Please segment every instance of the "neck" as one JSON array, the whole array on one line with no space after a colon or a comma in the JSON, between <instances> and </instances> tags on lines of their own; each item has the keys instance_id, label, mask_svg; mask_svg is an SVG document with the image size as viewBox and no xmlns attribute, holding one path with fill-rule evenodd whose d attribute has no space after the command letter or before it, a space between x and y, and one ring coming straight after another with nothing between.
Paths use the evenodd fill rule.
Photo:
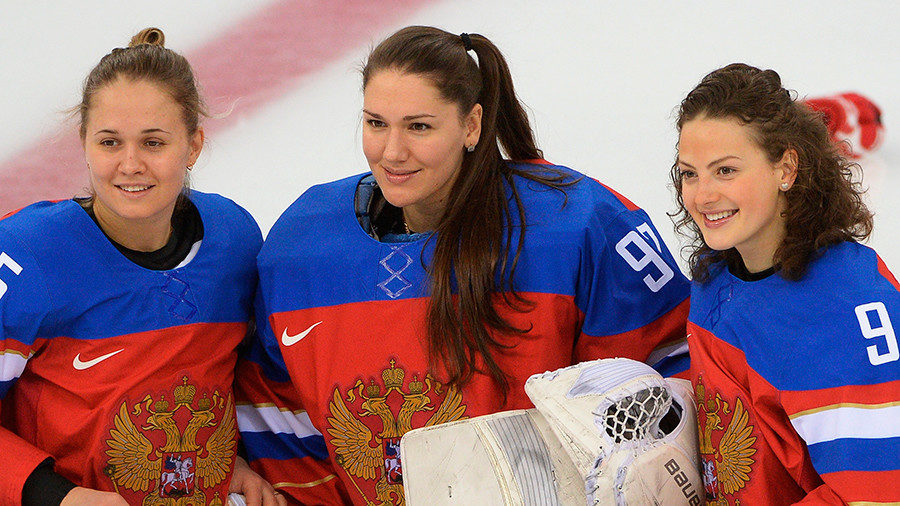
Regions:
<instances>
[{"instance_id":1,"label":"neck","mask_svg":"<svg viewBox=\"0 0 900 506\"><path fill-rule=\"evenodd\" d=\"M97 206L95 200L94 212L101 229L111 239L122 246L132 250L146 252L156 251L166 245L172 232L171 219L171 212L165 217L157 218L157 217L142 219L124 219L109 212L102 206Z\"/></svg>"},{"instance_id":2,"label":"neck","mask_svg":"<svg viewBox=\"0 0 900 506\"><path fill-rule=\"evenodd\" d=\"M436 229L443 214L443 208L438 212L427 213L415 208L412 206L407 206L402 209L404 222L408 233L417 233L428 232Z\"/></svg>"}]
</instances>

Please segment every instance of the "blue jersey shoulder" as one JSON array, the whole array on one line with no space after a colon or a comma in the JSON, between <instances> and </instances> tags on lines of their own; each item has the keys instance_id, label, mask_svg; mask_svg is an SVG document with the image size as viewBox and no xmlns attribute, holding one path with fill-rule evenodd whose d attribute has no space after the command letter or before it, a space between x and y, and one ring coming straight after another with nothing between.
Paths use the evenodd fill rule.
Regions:
<instances>
[{"instance_id":1,"label":"blue jersey shoulder","mask_svg":"<svg viewBox=\"0 0 900 506\"><path fill-rule=\"evenodd\" d=\"M886 355L896 343L894 325L900 318L900 293L878 271L877 256L873 250L860 244L847 242L830 246L810 264L807 274L799 281L789 281L776 274L759 281L743 282L718 266L708 283L695 283L692 292L691 320L745 353L749 365L777 388L784 390L802 390L837 387L849 384L873 384L900 379L900 362L883 365L872 363L868 348L875 345L875 355Z\"/></svg>"}]
</instances>

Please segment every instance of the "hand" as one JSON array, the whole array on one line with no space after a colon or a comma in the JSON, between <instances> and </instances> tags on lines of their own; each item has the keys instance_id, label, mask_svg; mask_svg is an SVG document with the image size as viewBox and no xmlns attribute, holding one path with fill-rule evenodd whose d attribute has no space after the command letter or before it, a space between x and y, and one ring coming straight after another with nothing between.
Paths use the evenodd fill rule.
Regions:
<instances>
[{"instance_id":1,"label":"hand","mask_svg":"<svg viewBox=\"0 0 900 506\"><path fill-rule=\"evenodd\" d=\"M286 498L278 492L264 479L251 469L245 460L237 456L233 477L229 488L229 492L243 494L246 502L247 506L287 506Z\"/></svg>"},{"instance_id":2,"label":"hand","mask_svg":"<svg viewBox=\"0 0 900 506\"><path fill-rule=\"evenodd\" d=\"M114 492L107 492L80 487L75 487L65 496L60 504L62 506L128 506L127 501L120 495Z\"/></svg>"}]
</instances>

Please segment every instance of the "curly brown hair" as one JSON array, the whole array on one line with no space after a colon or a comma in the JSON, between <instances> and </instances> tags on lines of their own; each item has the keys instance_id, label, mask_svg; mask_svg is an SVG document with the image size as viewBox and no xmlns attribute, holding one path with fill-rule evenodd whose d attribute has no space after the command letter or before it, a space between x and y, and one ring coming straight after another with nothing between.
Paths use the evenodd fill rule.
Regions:
<instances>
[{"instance_id":1,"label":"curly brown hair","mask_svg":"<svg viewBox=\"0 0 900 506\"><path fill-rule=\"evenodd\" d=\"M852 168L859 166L845 159L836 145L830 140L823 117L796 99L796 94L783 88L779 74L773 70L763 70L741 63L734 63L708 73L680 104L677 121L679 134L686 122L696 118L734 118L750 128L750 136L766 153L769 160L774 163L782 158L786 150L793 149L798 155L796 181L786 193L787 205L784 215L786 222L786 236L776 251L774 260L782 276L792 280L800 279L805 273L808 265L825 246L845 241L859 241L868 237L873 227L872 215L863 201L861 184L853 180ZM691 218L683 202L681 180L677 157L669 175L676 190L678 209L670 214L679 233L692 241L685 249L690 251L689 263L692 279L702 282L708 279L710 265L724 261L730 266L740 265L741 257L735 248L720 251L711 249L705 242L698 226Z\"/></svg>"}]
</instances>

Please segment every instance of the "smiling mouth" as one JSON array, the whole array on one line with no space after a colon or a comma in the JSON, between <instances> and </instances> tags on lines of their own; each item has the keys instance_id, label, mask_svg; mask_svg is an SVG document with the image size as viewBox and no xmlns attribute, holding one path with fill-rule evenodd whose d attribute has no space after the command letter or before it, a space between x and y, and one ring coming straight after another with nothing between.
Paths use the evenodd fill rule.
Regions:
<instances>
[{"instance_id":1,"label":"smiling mouth","mask_svg":"<svg viewBox=\"0 0 900 506\"><path fill-rule=\"evenodd\" d=\"M708 214L704 213L703 215L708 221L714 222L730 217L737 213L737 210L726 210L728 211L717 212L719 213Z\"/></svg>"},{"instance_id":2,"label":"smiling mouth","mask_svg":"<svg viewBox=\"0 0 900 506\"><path fill-rule=\"evenodd\" d=\"M395 169L391 169L386 167L382 167L389 175L401 177L404 176L408 176L419 172L419 170L405 171L399 171Z\"/></svg>"},{"instance_id":3,"label":"smiling mouth","mask_svg":"<svg viewBox=\"0 0 900 506\"><path fill-rule=\"evenodd\" d=\"M118 188L126 192L133 193L144 191L152 187L152 185L114 185Z\"/></svg>"}]
</instances>

